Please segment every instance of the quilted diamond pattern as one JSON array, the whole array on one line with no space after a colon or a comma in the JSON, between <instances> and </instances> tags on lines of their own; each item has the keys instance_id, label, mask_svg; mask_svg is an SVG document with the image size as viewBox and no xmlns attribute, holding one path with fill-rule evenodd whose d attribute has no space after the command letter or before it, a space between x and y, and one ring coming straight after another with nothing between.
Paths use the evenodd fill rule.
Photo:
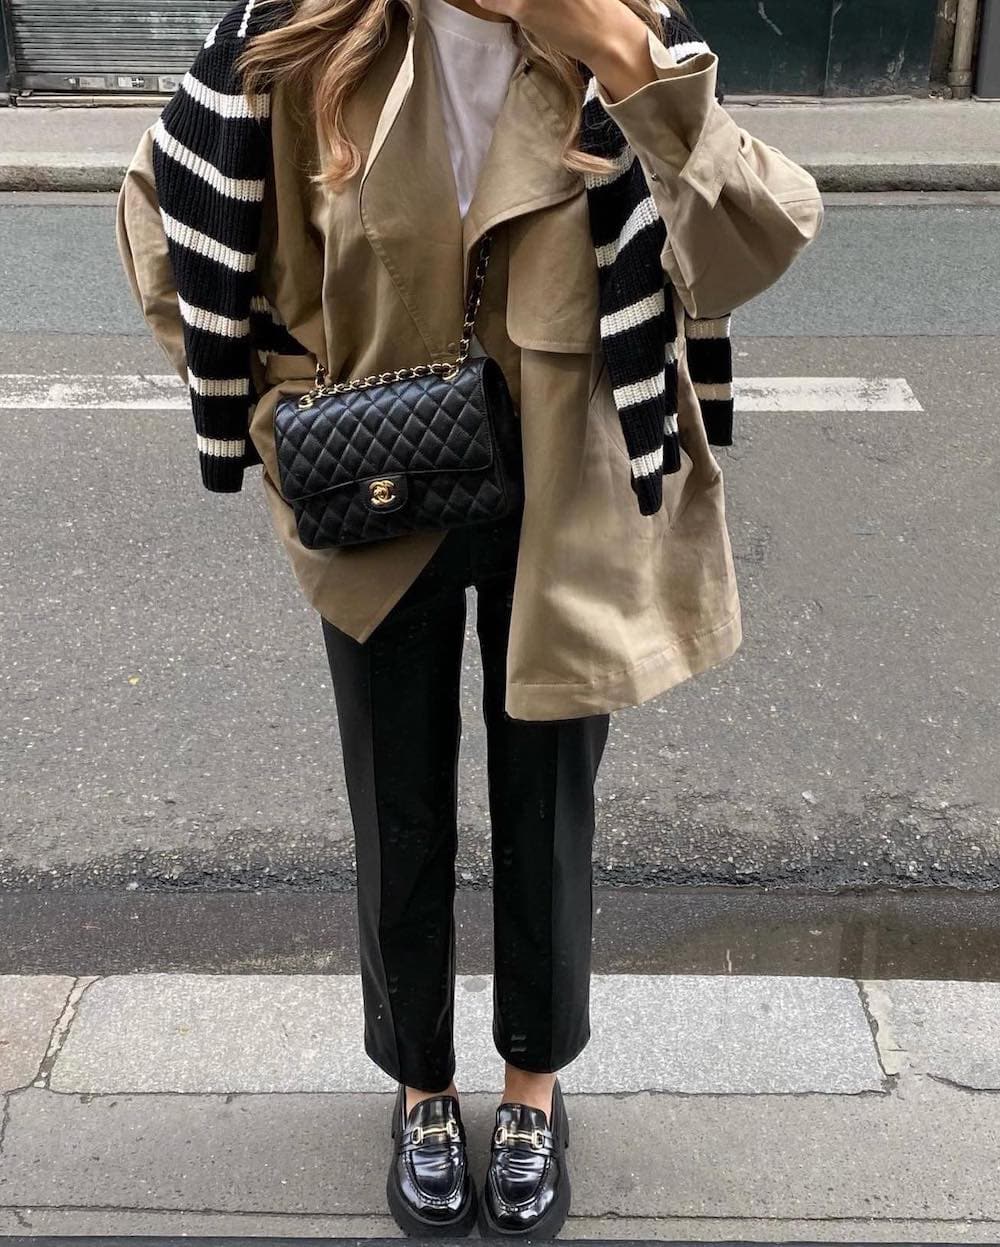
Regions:
<instances>
[{"instance_id":1,"label":"quilted diamond pattern","mask_svg":"<svg viewBox=\"0 0 1000 1247\"><path fill-rule=\"evenodd\" d=\"M274 426L281 492L294 509L300 541L310 548L367 542L419 530L438 529L501 518L523 498L523 481L498 435L498 424L507 429L516 425L510 395L498 364L487 358L472 359L450 381L433 375L320 398L310 407L300 409L295 398L282 399L275 409ZM405 477L405 504L384 512L372 504L369 484L377 479Z\"/></svg>"}]
</instances>

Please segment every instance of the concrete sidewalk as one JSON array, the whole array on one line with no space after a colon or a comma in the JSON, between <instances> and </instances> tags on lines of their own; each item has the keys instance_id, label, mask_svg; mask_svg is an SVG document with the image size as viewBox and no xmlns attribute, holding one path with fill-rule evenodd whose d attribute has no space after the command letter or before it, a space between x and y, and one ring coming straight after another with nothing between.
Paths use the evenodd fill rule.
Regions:
<instances>
[{"instance_id":1,"label":"concrete sidewalk","mask_svg":"<svg viewBox=\"0 0 1000 1247\"><path fill-rule=\"evenodd\" d=\"M895 99L880 101L840 100L804 101L734 101L727 105L741 126L810 168L825 191L1000 190L1000 103ZM151 107L31 107L22 105L0 109L0 191L115 191L141 133L157 117L162 101Z\"/></svg>"},{"instance_id":2,"label":"concrete sidewalk","mask_svg":"<svg viewBox=\"0 0 1000 1247\"><path fill-rule=\"evenodd\" d=\"M798 977L595 975L592 1042L563 1075L572 1120L573 1214L563 1238L997 1242L1000 1194L995 1178L1000 1160L1000 985ZM397 1236L383 1206L392 1084L362 1053L360 988L356 976L137 974L97 978L0 976L0 1234L216 1234ZM490 977L463 974L456 983L458 1078L477 1177L481 1177L502 1068L490 1038Z\"/></svg>"}]
</instances>

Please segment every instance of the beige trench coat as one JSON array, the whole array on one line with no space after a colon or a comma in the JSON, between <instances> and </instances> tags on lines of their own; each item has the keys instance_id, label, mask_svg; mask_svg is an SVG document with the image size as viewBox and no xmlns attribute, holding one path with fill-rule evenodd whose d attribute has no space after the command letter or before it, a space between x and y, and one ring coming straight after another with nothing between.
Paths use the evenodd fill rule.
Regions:
<instances>
[{"instance_id":1,"label":"beige trench coat","mask_svg":"<svg viewBox=\"0 0 1000 1247\"><path fill-rule=\"evenodd\" d=\"M306 598L320 613L360 642L368 637L426 564L444 535L424 533L351 548L308 550L298 542L291 509L278 490L271 418L278 396L308 390L316 358L341 378L450 357L460 336L465 273L476 241L490 229L495 241L477 333L504 368L520 412L526 491L507 660L506 711L524 720L568 718L639 704L731 656L741 642L740 606L725 514L723 473L707 442L683 354L680 363L679 421L683 466L663 479L664 508L644 518L631 489L625 444L599 347L596 270L582 179L560 165L561 123L556 88L538 67L515 73L467 218L459 217L430 54L416 0L397 4L391 38L348 108L347 123L363 154L363 169L344 191L332 196L307 181L318 165L318 141L297 100L279 84L272 95L274 161L258 265L261 287L311 357L270 356L255 365L263 392L249 432L265 464L259 476L275 527ZM675 287L676 317L724 315L773 283L820 229L824 209L813 179L791 160L741 129L715 100L716 56L706 53L676 68L659 40L649 35L658 80L608 108L642 162L670 237L661 259ZM117 237L121 258L149 327L182 378L186 378L181 322L152 177L150 129L136 150L118 198ZM193 449L191 488L201 488Z\"/></svg>"}]
</instances>

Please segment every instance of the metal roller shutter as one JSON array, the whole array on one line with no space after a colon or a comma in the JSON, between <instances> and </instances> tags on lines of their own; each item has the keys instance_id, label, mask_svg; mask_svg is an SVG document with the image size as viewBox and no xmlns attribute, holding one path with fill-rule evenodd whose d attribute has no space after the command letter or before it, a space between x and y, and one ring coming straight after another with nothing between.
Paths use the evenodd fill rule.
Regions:
<instances>
[{"instance_id":1,"label":"metal roller shutter","mask_svg":"<svg viewBox=\"0 0 1000 1247\"><path fill-rule=\"evenodd\" d=\"M232 0L85 0L6 0L8 26L12 35L12 86L17 90L89 92L171 92L188 67L211 27L229 8Z\"/></svg>"}]
</instances>

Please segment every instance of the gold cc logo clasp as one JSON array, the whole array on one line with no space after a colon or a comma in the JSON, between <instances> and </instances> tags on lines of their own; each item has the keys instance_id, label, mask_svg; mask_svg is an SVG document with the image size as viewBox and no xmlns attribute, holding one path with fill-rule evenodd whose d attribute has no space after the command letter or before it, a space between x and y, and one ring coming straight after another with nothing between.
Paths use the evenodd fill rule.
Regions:
<instances>
[{"instance_id":1,"label":"gold cc logo clasp","mask_svg":"<svg viewBox=\"0 0 1000 1247\"><path fill-rule=\"evenodd\" d=\"M394 482L389 479L379 479L369 483L370 499L371 503L376 506L383 506L395 501Z\"/></svg>"}]
</instances>

